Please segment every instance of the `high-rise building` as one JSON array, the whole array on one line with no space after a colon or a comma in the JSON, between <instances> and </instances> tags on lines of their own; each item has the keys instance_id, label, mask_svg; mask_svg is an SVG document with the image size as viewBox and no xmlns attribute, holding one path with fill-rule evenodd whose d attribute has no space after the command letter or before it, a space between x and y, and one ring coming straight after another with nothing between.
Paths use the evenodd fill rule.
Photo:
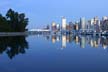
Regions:
<instances>
[{"instance_id":1,"label":"high-rise building","mask_svg":"<svg viewBox=\"0 0 108 72\"><path fill-rule=\"evenodd\" d=\"M100 30L100 21L97 16L95 17L94 18L94 30L95 32L99 32Z\"/></svg>"},{"instance_id":2,"label":"high-rise building","mask_svg":"<svg viewBox=\"0 0 108 72\"><path fill-rule=\"evenodd\" d=\"M94 30L94 25L93 27L94 23L94 19L91 19L90 22L90 29L93 30Z\"/></svg>"},{"instance_id":3,"label":"high-rise building","mask_svg":"<svg viewBox=\"0 0 108 72\"><path fill-rule=\"evenodd\" d=\"M66 26L66 30L70 31L70 27L68 23Z\"/></svg>"},{"instance_id":4,"label":"high-rise building","mask_svg":"<svg viewBox=\"0 0 108 72\"><path fill-rule=\"evenodd\" d=\"M60 31L60 24L58 24L56 25L57 31Z\"/></svg>"},{"instance_id":5,"label":"high-rise building","mask_svg":"<svg viewBox=\"0 0 108 72\"><path fill-rule=\"evenodd\" d=\"M80 23L82 31L84 31L86 28L86 21L84 17L80 19Z\"/></svg>"},{"instance_id":6,"label":"high-rise building","mask_svg":"<svg viewBox=\"0 0 108 72\"><path fill-rule=\"evenodd\" d=\"M78 32L79 28L79 22L77 20L75 23L75 30L77 30Z\"/></svg>"},{"instance_id":7,"label":"high-rise building","mask_svg":"<svg viewBox=\"0 0 108 72\"><path fill-rule=\"evenodd\" d=\"M108 20L108 17L107 16L103 16L102 19L102 21Z\"/></svg>"},{"instance_id":8,"label":"high-rise building","mask_svg":"<svg viewBox=\"0 0 108 72\"><path fill-rule=\"evenodd\" d=\"M56 31L56 23L54 22L52 22L52 31Z\"/></svg>"},{"instance_id":9,"label":"high-rise building","mask_svg":"<svg viewBox=\"0 0 108 72\"><path fill-rule=\"evenodd\" d=\"M69 22L69 30L70 32L73 28L73 23L71 22Z\"/></svg>"},{"instance_id":10,"label":"high-rise building","mask_svg":"<svg viewBox=\"0 0 108 72\"><path fill-rule=\"evenodd\" d=\"M91 25L91 20L88 20L87 23L87 28L90 32L91 27L90 29Z\"/></svg>"},{"instance_id":11,"label":"high-rise building","mask_svg":"<svg viewBox=\"0 0 108 72\"><path fill-rule=\"evenodd\" d=\"M98 24L98 17L96 17L98 16L94 17L94 24Z\"/></svg>"},{"instance_id":12,"label":"high-rise building","mask_svg":"<svg viewBox=\"0 0 108 72\"><path fill-rule=\"evenodd\" d=\"M66 30L66 18L64 16L62 19L62 30Z\"/></svg>"},{"instance_id":13,"label":"high-rise building","mask_svg":"<svg viewBox=\"0 0 108 72\"><path fill-rule=\"evenodd\" d=\"M95 19L91 19L90 23L91 25L92 26L93 26L94 20Z\"/></svg>"},{"instance_id":14,"label":"high-rise building","mask_svg":"<svg viewBox=\"0 0 108 72\"><path fill-rule=\"evenodd\" d=\"M103 16L102 19L101 24L100 22L101 26L101 31L104 31L102 32L106 31L107 26L106 26L108 21L108 17L107 16Z\"/></svg>"}]
</instances>

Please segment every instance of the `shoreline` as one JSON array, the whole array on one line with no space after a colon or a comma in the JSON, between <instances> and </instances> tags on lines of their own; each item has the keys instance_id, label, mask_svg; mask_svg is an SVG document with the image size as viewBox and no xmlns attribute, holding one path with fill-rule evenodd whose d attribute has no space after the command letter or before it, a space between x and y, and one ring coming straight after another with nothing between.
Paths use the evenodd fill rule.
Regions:
<instances>
[{"instance_id":1,"label":"shoreline","mask_svg":"<svg viewBox=\"0 0 108 72\"><path fill-rule=\"evenodd\" d=\"M42 35L47 34L55 34L55 35L59 34L63 34L67 35L71 34L76 35L83 35L87 36L85 35L89 36L87 35L98 36L108 36L108 35L107 31L106 33L102 32L91 32L93 33L87 32L68 32L70 31L66 32L60 32L62 31L54 33L50 31L45 32L43 31L38 32L40 31L27 31L25 32L0 32L0 36L23 36L32 35L41 34L39 35L44 34Z\"/></svg>"}]
</instances>

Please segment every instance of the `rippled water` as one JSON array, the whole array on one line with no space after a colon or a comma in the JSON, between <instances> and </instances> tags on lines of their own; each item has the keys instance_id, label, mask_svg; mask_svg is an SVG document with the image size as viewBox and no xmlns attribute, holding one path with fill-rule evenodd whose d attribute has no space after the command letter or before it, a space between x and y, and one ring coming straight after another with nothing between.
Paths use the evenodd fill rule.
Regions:
<instances>
[{"instance_id":1,"label":"rippled water","mask_svg":"<svg viewBox=\"0 0 108 72\"><path fill-rule=\"evenodd\" d=\"M12 36L6 37L0 37L0 72L107 72L108 70L108 37L89 36L65 35L30 35L25 37L23 36L16 36L10 37Z\"/></svg>"}]
</instances>

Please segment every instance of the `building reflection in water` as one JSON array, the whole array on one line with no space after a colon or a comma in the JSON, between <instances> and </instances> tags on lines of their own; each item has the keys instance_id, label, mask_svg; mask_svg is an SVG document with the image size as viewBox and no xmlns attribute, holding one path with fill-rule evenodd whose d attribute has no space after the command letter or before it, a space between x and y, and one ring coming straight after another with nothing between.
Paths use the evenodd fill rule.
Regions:
<instances>
[{"instance_id":1,"label":"building reflection in water","mask_svg":"<svg viewBox=\"0 0 108 72\"><path fill-rule=\"evenodd\" d=\"M52 43L55 43L56 41L56 36L54 35L52 35Z\"/></svg>"},{"instance_id":2,"label":"building reflection in water","mask_svg":"<svg viewBox=\"0 0 108 72\"><path fill-rule=\"evenodd\" d=\"M107 49L108 51L108 37L106 36L103 37L103 36L82 36L70 34L67 35L63 34L65 35L58 34L60 35L55 34L53 35L47 34L49 35L44 35L44 37L48 40L52 40L52 43L61 43L61 47L59 47L63 49L66 48L67 45L65 44L70 43L72 46L73 44L73 43L79 46L80 44L80 48L87 48L86 45L88 46L89 45L94 48L97 48L102 47L103 49ZM17 55L19 54L23 54L27 51L24 50L28 49L28 42L26 41L26 37L24 36L12 36L14 37L8 36L10 37L0 37L0 54L3 54L5 52L11 60L13 58Z\"/></svg>"},{"instance_id":3,"label":"building reflection in water","mask_svg":"<svg viewBox=\"0 0 108 72\"><path fill-rule=\"evenodd\" d=\"M75 36L75 43L78 44L80 39L79 40L79 36Z\"/></svg>"},{"instance_id":4,"label":"building reflection in water","mask_svg":"<svg viewBox=\"0 0 108 72\"><path fill-rule=\"evenodd\" d=\"M102 48L107 49L108 47L108 37L104 37L100 36L101 37L97 36L83 36L68 34L70 35L58 35L54 34L56 35L49 35L49 39L51 36L52 43L60 42L60 40L62 44L61 48L66 48L67 44L66 46L67 43L72 43L70 44L75 43L76 45L80 44L80 48L86 48L86 46L87 44L94 48L98 48L102 46Z\"/></svg>"},{"instance_id":5,"label":"building reflection in water","mask_svg":"<svg viewBox=\"0 0 108 72\"><path fill-rule=\"evenodd\" d=\"M93 43L94 45L93 40L93 39L91 39L90 42L91 47L94 47Z\"/></svg>"},{"instance_id":6,"label":"building reflection in water","mask_svg":"<svg viewBox=\"0 0 108 72\"><path fill-rule=\"evenodd\" d=\"M62 35L62 48L66 48L66 41L69 41L66 39L66 35Z\"/></svg>"},{"instance_id":7,"label":"building reflection in water","mask_svg":"<svg viewBox=\"0 0 108 72\"><path fill-rule=\"evenodd\" d=\"M52 38L52 43L59 42L60 40L60 36L54 35L50 36L52 37L51 40Z\"/></svg>"},{"instance_id":8,"label":"building reflection in water","mask_svg":"<svg viewBox=\"0 0 108 72\"><path fill-rule=\"evenodd\" d=\"M81 36L81 39L80 44L81 48L85 48L86 40L84 36Z\"/></svg>"},{"instance_id":9,"label":"building reflection in water","mask_svg":"<svg viewBox=\"0 0 108 72\"><path fill-rule=\"evenodd\" d=\"M102 46L105 50L108 46L108 38L104 37L103 36L101 40Z\"/></svg>"},{"instance_id":10,"label":"building reflection in water","mask_svg":"<svg viewBox=\"0 0 108 72\"><path fill-rule=\"evenodd\" d=\"M60 40L60 36L56 36L58 37L56 39L58 43Z\"/></svg>"},{"instance_id":11,"label":"building reflection in water","mask_svg":"<svg viewBox=\"0 0 108 72\"><path fill-rule=\"evenodd\" d=\"M20 54L24 54L26 49L28 49L28 43L25 38L25 36L12 36L14 37L8 36L10 37L0 37L0 54L3 54L5 52L11 60L13 58L17 55Z\"/></svg>"}]
</instances>

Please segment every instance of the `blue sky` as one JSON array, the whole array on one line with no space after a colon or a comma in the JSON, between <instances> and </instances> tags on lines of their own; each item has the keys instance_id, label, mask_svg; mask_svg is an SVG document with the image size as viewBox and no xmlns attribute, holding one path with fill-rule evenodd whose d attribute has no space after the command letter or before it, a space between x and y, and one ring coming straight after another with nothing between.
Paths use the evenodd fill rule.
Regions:
<instances>
[{"instance_id":1,"label":"blue sky","mask_svg":"<svg viewBox=\"0 0 108 72\"><path fill-rule=\"evenodd\" d=\"M11 8L15 10L16 11L25 13L28 18L30 19L29 22L30 20L28 27L29 29L34 28L40 27L44 26L48 24L51 24L52 21L54 21L58 23L61 23L61 17L64 16L68 19L68 23L70 21L74 21L79 20L80 17L86 17L88 19L93 18L95 16L99 16L101 18L103 16L107 16L108 14L108 0L0 0L0 13L2 13L4 15L9 8Z\"/></svg>"}]
</instances>

